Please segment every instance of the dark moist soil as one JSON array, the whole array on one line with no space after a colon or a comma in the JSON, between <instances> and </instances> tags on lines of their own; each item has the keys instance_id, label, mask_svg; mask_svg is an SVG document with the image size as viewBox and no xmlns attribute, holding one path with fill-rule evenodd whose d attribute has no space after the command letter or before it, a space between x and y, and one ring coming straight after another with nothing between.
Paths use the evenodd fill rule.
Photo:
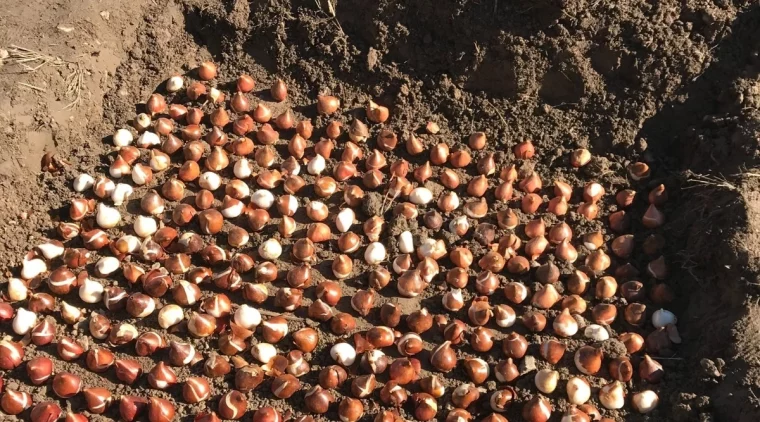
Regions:
<instances>
[{"instance_id":1,"label":"dark moist soil","mask_svg":"<svg viewBox=\"0 0 760 422\"><path fill-rule=\"evenodd\" d=\"M475 130L487 133L489 149L473 153L474 160L491 151L496 154L498 168L516 161L511 148L520 141L532 139L538 151L535 168L546 185L558 178L578 186L590 180L600 181L610 194L629 185L644 193L661 182L668 187L665 257L672 267L667 283L675 289L677 299L670 307L677 313L683 342L663 364L667 375L655 388L662 403L648 418L623 411L604 413L618 420L758 421L760 378L760 310L758 303L760 180L757 171L760 129L760 63L756 41L760 31L760 7L745 1L628 2L550 1L338 1L332 14L327 0L222 1L104 3L100 8L48 1L30 8L21 1L10 7L0 45L21 44L79 60L85 67L86 93L80 106L66 113L65 70L45 68L34 81L47 87L45 94L21 90L16 82L30 82L27 76L0 68L4 110L0 169L1 265L6 277L15 272L24 252L66 216L72 178L81 171L103 173L114 156L106 137L141 110L140 104L172 74L187 74L205 59L220 64L216 83L223 87L244 72L255 77L258 98L270 102L268 88L277 77L287 81L290 98L274 114L290 105L299 117L315 118L314 98L321 93L340 97L344 128L371 98L392 108L388 126L398 134L414 130L427 147L442 142L467 151L466 137ZM188 420L206 406L182 404L180 385L163 391L148 389L144 378L131 388L118 382L109 370L102 377L84 369L83 364L62 362L52 346L26 349L28 359L42 353L54 358L57 369L80 373L86 386L105 386L117 394L155 395L173 399L182 420ZM272 398L268 382L249 396L251 410L266 405L300 413L304 391L316 382L317 368L331 363L327 347L338 339L322 329L323 336L311 359L314 371L302 378L304 389L288 401ZM393 299L408 313L423 306L441 314L442 283L435 283L418 299L396 299L393 288L383 289L378 305ZM7 387L32 392L35 402L53 397L47 386L32 387L22 366L3 375ZM350 312L350 294L366 285L366 268L359 253L337 310ZM617 207L609 194L597 220L589 223L571 213L566 219L578 234L596 230ZM72 164L61 174L40 174L36 167L41 154L53 149ZM654 170L646 182L628 181L625 168L632 161L646 161ZM329 263L337 250L333 241L321 247L315 283L330 275ZM568 166L569 150L588 147L595 159L579 171ZM533 375L527 373L516 384L522 402L531 398ZM556 417L567 407L562 384L551 397ZM59 335L88 338L86 325L72 329L59 323ZM445 377L449 390L467 378L461 368ZM219 397L230 385L230 380L216 379L211 397ZM572 353L581 343L573 340L560 367L572 369ZM405 158L416 166L422 158L408 156L401 146L388 159ZM274 226L251 237L252 249L275 231ZM216 347L216 340L192 342L205 355ZM441 126L438 135L426 135L422 129L429 120ZM427 349L443 340L433 329L425 337ZM447 237L447 244L477 245L471 238ZM376 313L358 320L360 330L378 322ZM76 410L84 408L81 395L61 404ZM157 326L155 317L135 322L141 331ZM118 419L117 405L104 416L91 416L92 421ZM140 358L146 371L165 355ZM641 272L650 258L638 253L633 263ZM520 420L520 402L505 414L511 420ZM441 236L421 227L412 230L416 237ZM291 331L313 323L305 318L289 323ZM502 358L498 345L485 359L492 363ZM396 234L404 229L402 222L392 222L387 230ZM64 22L74 23L73 34L56 28ZM200 367L177 369L180 380ZM117 358L133 354L129 346L116 350ZM602 347L612 355L620 348L611 341ZM377 412L365 399L366 421ZM593 403L602 380L593 377ZM639 217L646 207L642 201L631 212ZM543 335L527 335L536 349ZM36 20L47 24L41 32L29 25ZM459 351L461 357L475 355L467 345ZM313 119L316 128L324 128L327 118ZM322 420L338 420L334 407ZM395 256L396 246L389 238L389 256ZM377 209L367 206L359 215L363 217ZM649 232L634 226L638 239ZM337 198L328 205L335 210L341 205ZM286 271L292 264L282 261L279 269ZM497 340L511 331L499 329ZM293 240L284 240L286 255ZM454 316L467 320L465 309ZM314 296L307 289L304 305ZM573 375L562 368L562 380ZM464 182L474 175L460 172ZM614 324L613 334L625 328ZM547 365L537 358L538 370ZM205 404L215 410L215 399ZM109 21L100 12L110 10Z\"/></svg>"}]
</instances>

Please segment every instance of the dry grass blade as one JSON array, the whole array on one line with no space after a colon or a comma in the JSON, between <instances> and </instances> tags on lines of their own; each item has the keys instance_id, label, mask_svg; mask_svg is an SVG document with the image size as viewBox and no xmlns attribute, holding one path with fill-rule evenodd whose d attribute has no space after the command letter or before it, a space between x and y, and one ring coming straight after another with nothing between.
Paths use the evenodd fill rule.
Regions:
<instances>
[{"instance_id":1,"label":"dry grass blade","mask_svg":"<svg viewBox=\"0 0 760 422\"><path fill-rule=\"evenodd\" d=\"M505 127L508 126L506 121L503 115L498 108L491 103L491 102L486 99L485 101L487 105L493 109L497 114L502 122L505 126Z\"/></svg>"},{"instance_id":2,"label":"dry grass blade","mask_svg":"<svg viewBox=\"0 0 760 422\"><path fill-rule=\"evenodd\" d=\"M47 91L43 88L39 87L29 84L21 82L18 82L18 85L26 87L39 92L45 92Z\"/></svg>"},{"instance_id":3,"label":"dry grass blade","mask_svg":"<svg viewBox=\"0 0 760 422\"><path fill-rule=\"evenodd\" d=\"M333 17L337 16L336 15L335 9L333 4L331 0L315 0L316 5L319 10L325 11Z\"/></svg>"},{"instance_id":4,"label":"dry grass blade","mask_svg":"<svg viewBox=\"0 0 760 422\"><path fill-rule=\"evenodd\" d=\"M72 66L73 70L66 76L64 81L66 86L65 95L71 101L63 108L66 110L76 107L81 101L82 90L84 86L84 70L80 62L68 61L56 56L48 55L38 51L14 45L7 48L8 54L7 62L21 66L26 73L32 73L37 71L46 66L58 67L65 66ZM47 92L46 90L26 83L19 83L19 85L41 92Z\"/></svg>"},{"instance_id":5,"label":"dry grass blade","mask_svg":"<svg viewBox=\"0 0 760 422\"><path fill-rule=\"evenodd\" d=\"M693 184L690 186L686 186L682 189L691 189L699 187L708 187L723 188L732 191L736 191L738 190L737 186L727 180L727 178L722 175L717 176L697 174L689 171L686 176L686 181Z\"/></svg>"},{"instance_id":6,"label":"dry grass blade","mask_svg":"<svg viewBox=\"0 0 760 422\"><path fill-rule=\"evenodd\" d=\"M56 66L61 66L68 63L59 57L52 56L36 51L15 45L11 45L7 50L9 54L8 59L9 63L14 63L21 66L28 72L34 72L47 65Z\"/></svg>"},{"instance_id":7,"label":"dry grass blade","mask_svg":"<svg viewBox=\"0 0 760 422\"><path fill-rule=\"evenodd\" d=\"M81 64L77 63L74 70L65 78L66 86L66 96L71 99L71 102L64 107L64 110L70 109L77 106L80 102L81 98L82 88L84 84L84 73Z\"/></svg>"}]
</instances>

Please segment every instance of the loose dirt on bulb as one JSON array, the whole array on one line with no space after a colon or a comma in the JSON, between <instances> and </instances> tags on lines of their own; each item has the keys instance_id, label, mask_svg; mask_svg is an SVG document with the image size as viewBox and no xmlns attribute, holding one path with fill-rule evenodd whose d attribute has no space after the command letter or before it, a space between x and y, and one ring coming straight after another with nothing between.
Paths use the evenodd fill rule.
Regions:
<instances>
[{"instance_id":1,"label":"loose dirt on bulb","mask_svg":"<svg viewBox=\"0 0 760 422\"><path fill-rule=\"evenodd\" d=\"M289 99L275 115L290 103L298 117L315 115L315 95L328 92L341 98L343 127L372 99L391 108L389 127L399 134L414 130L427 148L440 142L466 150L469 133L484 130L489 140L485 151L473 152L474 158L494 152L498 168L514 161L511 146L530 138L538 151L535 167L547 187L557 177L577 187L594 179L608 190L597 221L567 218L577 234L596 230L616 207L613 193L630 184L643 193L663 182L668 189L665 257L672 267L667 281L677 294L671 310L677 313L683 342L663 364L666 378L656 386L661 405L647 418L625 409L603 413L618 420L707 421L752 421L760 419L760 308L758 304L760 261L760 98L759 59L760 6L747 0L593 2L581 0L511 1L333 1L245 0L10 1L0 17L0 47L9 53L0 66L0 289L17 270L24 252L53 231L54 224L67 216L71 179L81 172L104 173L113 157L108 137L142 110L139 105L171 75L187 73L206 59L219 64L218 84L225 85L245 71L256 79L256 96L268 100L268 88L277 77L289 84ZM108 387L114 393L173 398L181 421L217 404L184 405L179 385L162 392L148 388L144 377L134 386L122 385L109 370L102 376L57 358L54 345L26 348L27 360L39 354L51 356L57 369L82 375L84 385ZM441 284L434 284L418 299L389 298L394 293L381 290L379 304L395 300L406 314L425 305L433 314L446 312L440 305ZM54 397L48 386L32 387L23 365L2 375L8 387L30 392L36 402ZM248 396L251 410L268 404L280 409L301 408L302 394L286 401L272 397L268 383ZM362 262L346 282L338 311L349 311L352 292L366 285L366 266ZM315 368L331 363L326 349L338 339L326 330L310 360ZM625 166L634 161L649 162L654 171L646 182L628 181ZM69 163L60 173L40 173L40 158L51 151ZM569 152L578 147L588 148L595 157L588 166L575 170L568 165ZM14 62L16 46L37 52L33 73ZM330 276L329 262L338 249L325 245L314 281ZM536 393L530 372L515 383L522 403ZM304 317L311 296L307 291L303 307L289 323L290 332L312 323ZM87 327L58 325L59 334L88 339ZM444 379L450 390L467 377L460 367ZM212 397L218 397L232 385L219 377L212 382ZM563 393L550 395L556 414L568 407ZM360 216L375 214L383 198L372 197ZM274 225L250 238L255 247L277 230ZM93 422L118 419L118 406L112 406L106 415L90 417ZM216 341L190 340L204 354L216 347ZM427 349L443 340L433 329L425 335ZM78 410L85 406L80 394L61 405ZM423 133L428 120L442 128L436 136ZM154 316L134 322L139 328L157 326ZM498 345L484 358L493 363L502 357ZM374 317L357 319L360 330L379 321ZM649 258L638 254L632 263L642 271ZM130 347L115 350L117 358L134 357ZM535 356L542 336L535 335L528 353ZM318 370L302 378L304 385L315 385ZM519 421L520 402L504 415ZM409 158L401 146L387 159ZM413 231L415 239L429 237L422 225ZM572 368L572 352L556 368ZM197 368L177 368L181 380ZM594 404L601 378L592 378ZM570 340L567 351L575 351L583 342ZM641 216L645 208L642 201L631 213ZM137 358L149 370L154 358ZM333 408L321 420L338 420ZM314 119L316 129L324 127L327 118ZM453 316L466 321L466 308ZM564 380L575 370L560 369ZM465 346L459 356L475 355ZM461 173L463 184L475 175ZM180 333L167 339L189 339ZM611 353L620 346L605 343ZM536 358L538 370L547 364ZM365 400L367 414L375 414Z\"/></svg>"}]
</instances>

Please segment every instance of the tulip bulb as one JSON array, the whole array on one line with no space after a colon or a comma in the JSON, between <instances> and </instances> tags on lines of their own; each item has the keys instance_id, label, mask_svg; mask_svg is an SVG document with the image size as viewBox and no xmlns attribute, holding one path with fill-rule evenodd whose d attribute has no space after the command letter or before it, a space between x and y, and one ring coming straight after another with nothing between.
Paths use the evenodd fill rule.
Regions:
<instances>
[{"instance_id":1,"label":"tulip bulb","mask_svg":"<svg viewBox=\"0 0 760 422\"><path fill-rule=\"evenodd\" d=\"M90 174L82 173L75 178L73 182L73 187L75 191L80 193L90 188L94 185L95 181Z\"/></svg>"},{"instance_id":2,"label":"tulip bulb","mask_svg":"<svg viewBox=\"0 0 760 422\"><path fill-rule=\"evenodd\" d=\"M117 226L121 220L121 216L118 210L114 208L108 206L103 203L98 204L96 220L97 224L102 228L107 229L113 228Z\"/></svg>"},{"instance_id":3,"label":"tulip bulb","mask_svg":"<svg viewBox=\"0 0 760 422\"><path fill-rule=\"evenodd\" d=\"M451 220L449 224L449 231L460 236L464 236L468 231L470 227L469 221L466 216L460 216Z\"/></svg>"},{"instance_id":4,"label":"tulip bulb","mask_svg":"<svg viewBox=\"0 0 760 422\"><path fill-rule=\"evenodd\" d=\"M350 208L345 208L339 212L336 218L335 222L338 229L342 234L348 232L355 221L355 215L354 211Z\"/></svg>"},{"instance_id":5,"label":"tulip bulb","mask_svg":"<svg viewBox=\"0 0 760 422\"><path fill-rule=\"evenodd\" d=\"M247 178L251 176L253 172L253 168L250 160L244 158L235 162L233 166L233 173L237 178L242 180Z\"/></svg>"},{"instance_id":6,"label":"tulip bulb","mask_svg":"<svg viewBox=\"0 0 760 422\"><path fill-rule=\"evenodd\" d=\"M113 142L116 147L122 147L130 145L133 142L134 138L132 134L129 130L121 128L116 131L113 136Z\"/></svg>"},{"instance_id":7,"label":"tulip bulb","mask_svg":"<svg viewBox=\"0 0 760 422\"><path fill-rule=\"evenodd\" d=\"M158 316L158 323L162 328L167 329L181 322L184 318L184 314L182 308L178 305L174 304L170 304L165 306L159 311Z\"/></svg>"},{"instance_id":8,"label":"tulip bulb","mask_svg":"<svg viewBox=\"0 0 760 422\"><path fill-rule=\"evenodd\" d=\"M586 326L584 330L584 335L585 337L595 341L604 341L609 339L609 334L607 330L603 326L595 324L591 324Z\"/></svg>"},{"instance_id":9,"label":"tulip bulb","mask_svg":"<svg viewBox=\"0 0 760 422\"><path fill-rule=\"evenodd\" d=\"M183 88L184 82L182 76L176 75L169 78L166 82L166 90L172 93L177 92Z\"/></svg>"},{"instance_id":10,"label":"tulip bulb","mask_svg":"<svg viewBox=\"0 0 760 422\"><path fill-rule=\"evenodd\" d=\"M559 336L566 337L571 337L577 333L579 327L577 322L573 316L570 313L568 308L565 308L555 319L553 325L554 330Z\"/></svg>"},{"instance_id":11,"label":"tulip bulb","mask_svg":"<svg viewBox=\"0 0 760 422\"><path fill-rule=\"evenodd\" d=\"M12 323L12 327L14 332L19 335L24 335L28 333L36 324L37 318L37 314L28 310L24 308L18 308L15 316Z\"/></svg>"},{"instance_id":12,"label":"tulip bulb","mask_svg":"<svg viewBox=\"0 0 760 422\"><path fill-rule=\"evenodd\" d=\"M312 175L319 175L325 170L326 166L326 160L322 155L318 154L308 162L307 167L307 172Z\"/></svg>"},{"instance_id":13,"label":"tulip bulb","mask_svg":"<svg viewBox=\"0 0 760 422\"><path fill-rule=\"evenodd\" d=\"M158 228L156 220L151 217L143 216L137 216L133 224L133 228L135 232L139 237L144 238L151 236L156 232Z\"/></svg>"},{"instance_id":14,"label":"tulip bulb","mask_svg":"<svg viewBox=\"0 0 760 422\"><path fill-rule=\"evenodd\" d=\"M574 377L569 379L566 386L566 390L569 402L576 405L581 405L585 403L590 399L591 391L589 383L583 379L576 377Z\"/></svg>"},{"instance_id":15,"label":"tulip bulb","mask_svg":"<svg viewBox=\"0 0 760 422\"><path fill-rule=\"evenodd\" d=\"M556 389L559 379L559 372L547 369L542 369L537 372L534 378L535 384L538 390L546 394L552 393Z\"/></svg>"},{"instance_id":16,"label":"tulip bulb","mask_svg":"<svg viewBox=\"0 0 760 422\"><path fill-rule=\"evenodd\" d=\"M250 330L254 330L257 326L261 324L261 314L257 309L246 304L242 304L236 311L234 315L234 321L242 327Z\"/></svg>"},{"instance_id":17,"label":"tulip bulb","mask_svg":"<svg viewBox=\"0 0 760 422\"><path fill-rule=\"evenodd\" d=\"M22 301L27 299L29 290L26 284L23 280L16 278L10 278L8 282L8 298L12 301Z\"/></svg>"},{"instance_id":18,"label":"tulip bulb","mask_svg":"<svg viewBox=\"0 0 760 422\"><path fill-rule=\"evenodd\" d=\"M638 412L644 414L649 413L654 410L657 406L659 402L659 397L654 391L650 390L645 390L633 394L631 402L634 409Z\"/></svg>"},{"instance_id":19,"label":"tulip bulb","mask_svg":"<svg viewBox=\"0 0 760 422\"><path fill-rule=\"evenodd\" d=\"M504 304L500 304L495 307L493 311L494 318L498 326L504 328L511 327L516 321L516 314L513 308L508 305Z\"/></svg>"},{"instance_id":20,"label":"tulip bulb","mask_svg":"<svg viewBox=\"0 0 760 422\"><path fill-rule=\"evenodd\" d=\"M398 245L400 252L407 254L414 252L414 243L412 234L408 231L403 231L398 237Z\"/></svg>"},{"instance_id":21,"label":"tulip bulb","mask_svg":"<svg viewBox=\"0 0 760 422\"><path fill-rule=\"evenodd\" d=\"M356 357L356 351L353 346L347 343L337 343L331 348L330 353L331 358L339 364L347 367L352 365L355 361Z\"/></svg>"},{"instance_id":22,"label":"tulip bulb","mask_svg":"<svg viewBox=\"0 0 760 422\"><path fill-rule=\"evenodd\" d=\"M47 265L45 261L35 256L31 252L22 260L21 278L26 280L30 280L47 271Z\"/></svg>"},{"instance_id":23,"label":"tulip bulb","mask_svg":"<svg viewBox=\"0 0 760 422\"><path fill-rule=\"evenodd\" d=\"M382 262L386 259L386 251L385 247L382 243L378 242L371 242L367 247L364 254L365 260L369 265L376 265Z\"/></svg>"},{"instance_id":24,"label":"tulip bulb","mask_svg":"<svg viewBox=\"0 0 760 422\"><path fill-rule=\"evenodd\" d=\"M279 241L273 238L267 240L259 246L258 251L259 254L263 259L272 261L277 259L282 253L282 247Z\"/></svg>"},{"instance_id":25,"label":"tulip bulb","mask_svg":"<svg viewBox=\"0 0 760 422\"><path fill-rule=\"evenodd\" d=\"M409 201L416 205L425 205L431 202L433 198L433 194L429 189L422 187L414 188L409 195Z\"/></svg>"},{"instance_id":26,"label":"tulip bulb","mask_svg":"<svg viewBox=\"0 0 760 422\"><path fill-rule=\"evenodd\" d=\"M599 391L599 402L606 408L612 410L619 409L623 407L625 403L625 396L624 385L619 381L613 381L613 382L602 387Z\"/></svg>"},{"instance_id":27,"label":"tulip bulb","mask_svg":"<svg viewBox=\"0 0 760 422\"><path fill-rule=\"evenodd\" d=\"M652 325L656 328L662 328L668 325L676 324L677 320L676 316L671 312L667 310L663 309L659 309L652 314Z\"/></svg>"},{"instance_id":28,"label":"tulip bulb","mask_svg":"<svg viewBox=\"0 0 760 422\"><path fill-rule=\"evenodd\" d=\"M79 295L83 302L92 304L100 302L102 299L104 288L100 283L96 281L89 278L85 278L85 279L79 288ZM116 259L112 257L106 257L114 259ZM103 261L103 258L99 262Z\"/></svg>"},{"instance_id":29,"label":"tulip bulb","mask_svg":"<svg viewBox=\"0 0 760 422\"><path fill-rule=\"evenodd\" d=\"M208 171L201 174L198 180L198 184L202 188L213 192L219 188L222 184L222 180L220 176L214 172Z\"/></svg>"},{"instance_id":30,"label":"tulip bulb","mask_svg":"<svg viewBox=\"0 0 760 422\"><path fill-rule=\"evenodd\" d=\"M129 185L124 183L118 183L113 189L110 195L111 199L115 206L119 206L126 202L133 193L134 192L133 188Z\"/></svg>"}]
</instances>

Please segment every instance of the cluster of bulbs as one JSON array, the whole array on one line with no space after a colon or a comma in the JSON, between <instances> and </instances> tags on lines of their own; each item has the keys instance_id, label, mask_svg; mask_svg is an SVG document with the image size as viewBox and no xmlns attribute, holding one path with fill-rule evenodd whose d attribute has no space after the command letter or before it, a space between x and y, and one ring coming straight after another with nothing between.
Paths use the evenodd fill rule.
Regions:
<instances>
[{"instance_id":1,"label":"cluster of bulbs","mask_svg":"<svg viewBox=\"0 0 760 422\"><path fill-rule=\"evenodd\" d=\"M660 400L651 386L662 380L663 368L651 355L664 354L680 341L673 313L659 308L672 300L659 228L664 222L665 185L651 186L643 202L635 190L621 189L610 202L605 188L595 181L578 188L558 179L549 188L530 164L537 151L529 140L515 145L510 158L486 151L485 133L472 133L465 147L436 141L439 127L429 122L421 136L406 132L401 140L387 124L389 109L370 100L365 119L378 126L375 140L363 119L355 118L345 127L339 119L329 120L317 142L311 120L298 118L290 108L275 116L267 103L252 104L253 78L242 74L229 94L207 84L218 75L215 65L206 61L197 70L197 81L174 75L164 84L168 95L152 94L130 128L117 129L112 138L117 151L105 175L79 174L74 180L68 220L58 223L59 239L44 240L24 257L19 277L8 280L8 302L0 302L0 316L22 340L0 340L0 369L12 370L24 361L24 343L41 346L55 342L60 360L81 360L96 374L112 370L120 381L130 385L144 375L151 388L164 390L180 382L185 403L208 402L208 410L196 415L195 422L240 419L249 411L246 395L267 381L275 398L286 399L301 393L308 413L293 418L305 422L333 410L343 422L359 421L374 399L387 408L374 416L377 422L404 421L405 407L416 420L470 421L488 408L480 420L501 422L514 406L528 422L545 422L558 410L564 421L606 420L594 402L611 411L629 406L641 413L653 412ZM77 374L55 370L52 359L39 355L25 364L33 385L50 384L60 400L83 394L89 414L105 414L116 401L120 417L129 422L144 416L151 422L171 421L175 416L175 403L158 397L120 396L98 386L85 386ZM2 411L15 416L28 410L31 422L87 421L85 413L67 412L54 400L34 404L28 392L6 389L0 399ZM449 287L439 298L446 313L434 315L424 308L405 315L394 301L377 306L382 288L406 298L423 297L436 282ZM535 349L545 367L532 374L537 392L523 398L513 386L523 374L517 363L532 351L530 338L536 333L553 334ZM613 207L604 230L575 235L568 216L594 221L603 207ZM65 325L85 321L94 344L84 344L68 337L56 338L56 314ZM287 317L260 307L271 297L275 308L285 314L305 308L308 318L324 325L290 331ZM216 352L203 356L190 342L166 340L165 331L216 340ZM138 357L164 353L167 358L146 371L136 359L117 359L111 349L133 347ZM430 237L406 231L391 237L387 215L424 224ZM367 283L349 299L354 314L333 309L343 296L342 281L353 277ZM461 367L468 378L447 394L448 409L438 408L447 392L440 375ZM311 287L321 250L337 251L326 279ZM333 116L341 109L338 97L319 96L315 109L319 116ZM629 179L646 188L651 171L647 164L638 162L627 167ZM283 409L264 407L251 412L255 422L281 422ZM235 387L213 401L209 378L228 376ZM567 158L571 168L585 167L593 158L587 149L577 149ZM203 375L179 380L173 367L198 364ZM600 344L612 339L623 344L627 353L605 357ZM380 211L359 211L370 191L381 194ZM278 79L269 92L275 103L287 100L287 85ZM308 362L314 353L328 353L335 364L316 369ZM549 400L563 385L569 408L556 410ZM138 329L132 321L157 313L158 327ZM504 359L492 363L480 356L500 342ZM254 246L250 234L275 225L278 231ZM301 376L318 369L318 383L302 393ZM631 262L637 248L650 259L642 274ZM105 311L87 311L70 304L69 294ZM139 215L125 213L126 203L139 193ZM356 316L381 323L358 333ZM321 342L323 329L343 339L332 345ZM585 339L586 344L572 351L562 339ZM553 366L569 365L571 376L565 380ZM499 383L493 392L483 387L491 377ZM601 388L593 388L589 376L604 380ZM637 204L646 203L646 211L634 218ZM356 260L363 260L368 272L360 275ZM513 157L514 165L498 164Z\"/></svg>"}]
</instances>

